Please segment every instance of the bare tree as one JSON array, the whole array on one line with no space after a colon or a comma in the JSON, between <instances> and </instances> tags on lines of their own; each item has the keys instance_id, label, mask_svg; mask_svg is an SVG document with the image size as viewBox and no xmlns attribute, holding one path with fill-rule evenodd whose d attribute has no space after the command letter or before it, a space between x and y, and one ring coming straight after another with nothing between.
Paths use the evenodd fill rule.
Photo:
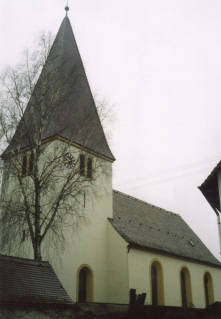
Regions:
<instances>
[{"instance_id":1,"label":"bare tree","mask_svg":"<svg viewBox=\"0 0 221 319\"><path fill-rule=\"evenodd\" d=\"M1 249L2 253L21 252L23 256L33 248L34 259L42 260L42 250L59 252L64 249L65 241L65 233L70 229L76 231L88 220L83 208L88 199L92 200L99 196L101 179L105 185L105 179L109 177L109 167L104 159L106 149L111 162L114 159L107 145L98 115L89 88L81 62L77 61L73 65L68 61L73 58L68 56L60 62L55 47L50 50L52 39L51 35L42 34L38 40L38 48L31 54L27 49L24 53L22 63L14 68L7 67L1 75L0 112L0 134L2 151L3 169L0 222L1 226ZM101 103L101 109L105 119L110 118L110 111L105 112L105 103ZM85 105L82 112L81 104L87 99ZM78 111L75 119L73 108ZM96 143L97 150L92 147ZM99 185L95 182L99 179Z\"/></svg>"}]
</instances>

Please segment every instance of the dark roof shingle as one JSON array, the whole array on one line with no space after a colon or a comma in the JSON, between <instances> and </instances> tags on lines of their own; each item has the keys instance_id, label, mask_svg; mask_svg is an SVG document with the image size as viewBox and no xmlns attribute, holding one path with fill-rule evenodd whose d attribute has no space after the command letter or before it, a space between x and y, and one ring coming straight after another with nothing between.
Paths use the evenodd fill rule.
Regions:
<instances>
[{"instance_id":1,"label":"dark roof shingle","mask_svg":"<svg viewBox=\"0 0 221 319\"><path fill-rule=\"evenodd\" d=\"M200 239L179 215L173 213L132 197L116 191L113 191L113 219L109 219L111 223L116 230L124 239L127 243L137 246L184 258L216 265L221 267L221 264L212 254Z\"/></svg>"},{"instance_id":2,"label":"dark roof shingle","mask_svg":"<svg viewBox=\"0 0 221 319\"><path fill-rule=\"evenodd\" d=\"M57 277L49 262L41 262L28 259L0 255L0 305L35 305L39 304L52 305L72 305L73 302L68 295Z\"/></svg>"}]
</instances>

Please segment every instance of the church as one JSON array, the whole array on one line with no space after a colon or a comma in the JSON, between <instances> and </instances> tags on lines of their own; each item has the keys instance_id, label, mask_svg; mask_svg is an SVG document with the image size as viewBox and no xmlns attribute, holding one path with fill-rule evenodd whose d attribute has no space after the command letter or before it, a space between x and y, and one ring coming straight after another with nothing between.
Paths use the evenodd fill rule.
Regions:
<instances>
[{"instance_id":1,"label":"church","mask_svg":"<svg viewBox=\"0 0 221 319\"><path fill-rule=\"evenodd\" d=\"M130 290L136 288L136 294L146 294L145 304L152 305L204 308L221 299L221 264L180 216L176 214L145 202L112 189L112 165L115 159L108 145L90 88L67 13L58 32L23 115L11 140L1 157L4 162L1 211L2 230L1 239L2 254L39 260L49 260L57 276L73 302L87 302L129 304Z\"/></svg>"}]
</instances>

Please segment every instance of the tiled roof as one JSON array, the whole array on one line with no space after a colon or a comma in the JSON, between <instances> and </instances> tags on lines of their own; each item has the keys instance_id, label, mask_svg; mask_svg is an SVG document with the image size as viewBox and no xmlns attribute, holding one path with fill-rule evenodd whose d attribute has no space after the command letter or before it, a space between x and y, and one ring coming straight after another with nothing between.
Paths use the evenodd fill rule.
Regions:
<instances>
[{"instance_id":1,"label":"tiled roof","mask_svg":"<svg viewBox=\"0 0 221 319\"><path fill-rule=\"evenodd\" d=\"M61 284L51 266L48 262L42 262L26 259L1 255L0 256L0 305L35 305L39 304L52 305L72 305L73 303Z\"/></svg>"},{"instance_id":2,"label":"tiled roof","mask_svg":"<svg viewBox=\"0 0 221 319\"><path fill-rule=\"evenodd\" d=\"M119 192L115 191L113 193L113 219L109 219L111 223L116 230L124 239L129 244L179 257L186 258L197 261L211 264L221 266L221 264L212 254L200 239L179 215L173 213L160 208Z\"/></svg>"},{"instance_id":3,"label":"tiled roof","mask_svg":"<svg viewBox=\"0 0 221 319\"><path fill-rule=\"evenodd\" d=\"M88 82L69 19L65 17L61 25L50 52L42 72L36 85L22 119L19 124L11 143L3 154L2 157L14 150L20 149L35 144L37 134L43 126L43 133L40 140L45 140L51 137L59 136L65 139L111 159L115 160L106 140Z\"/></svg>"}]
</instances>

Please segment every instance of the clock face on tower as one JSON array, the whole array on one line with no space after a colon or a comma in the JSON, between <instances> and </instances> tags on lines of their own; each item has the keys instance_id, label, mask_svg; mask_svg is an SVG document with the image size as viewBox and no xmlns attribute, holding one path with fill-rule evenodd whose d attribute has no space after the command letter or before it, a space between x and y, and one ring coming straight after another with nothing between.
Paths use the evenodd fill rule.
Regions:
<instances>
[{"instance_id":1,"label":"clock face on tower","mask_svg":"<svg viewBox=\"0 0 221 319\"><path fill-rule=\"evenodd\" d=\"M63 156L64 164L67 168L73 168L75 164L75 160L72 154L71 153L67 153Z\"/></svg>"}]
</instances>

